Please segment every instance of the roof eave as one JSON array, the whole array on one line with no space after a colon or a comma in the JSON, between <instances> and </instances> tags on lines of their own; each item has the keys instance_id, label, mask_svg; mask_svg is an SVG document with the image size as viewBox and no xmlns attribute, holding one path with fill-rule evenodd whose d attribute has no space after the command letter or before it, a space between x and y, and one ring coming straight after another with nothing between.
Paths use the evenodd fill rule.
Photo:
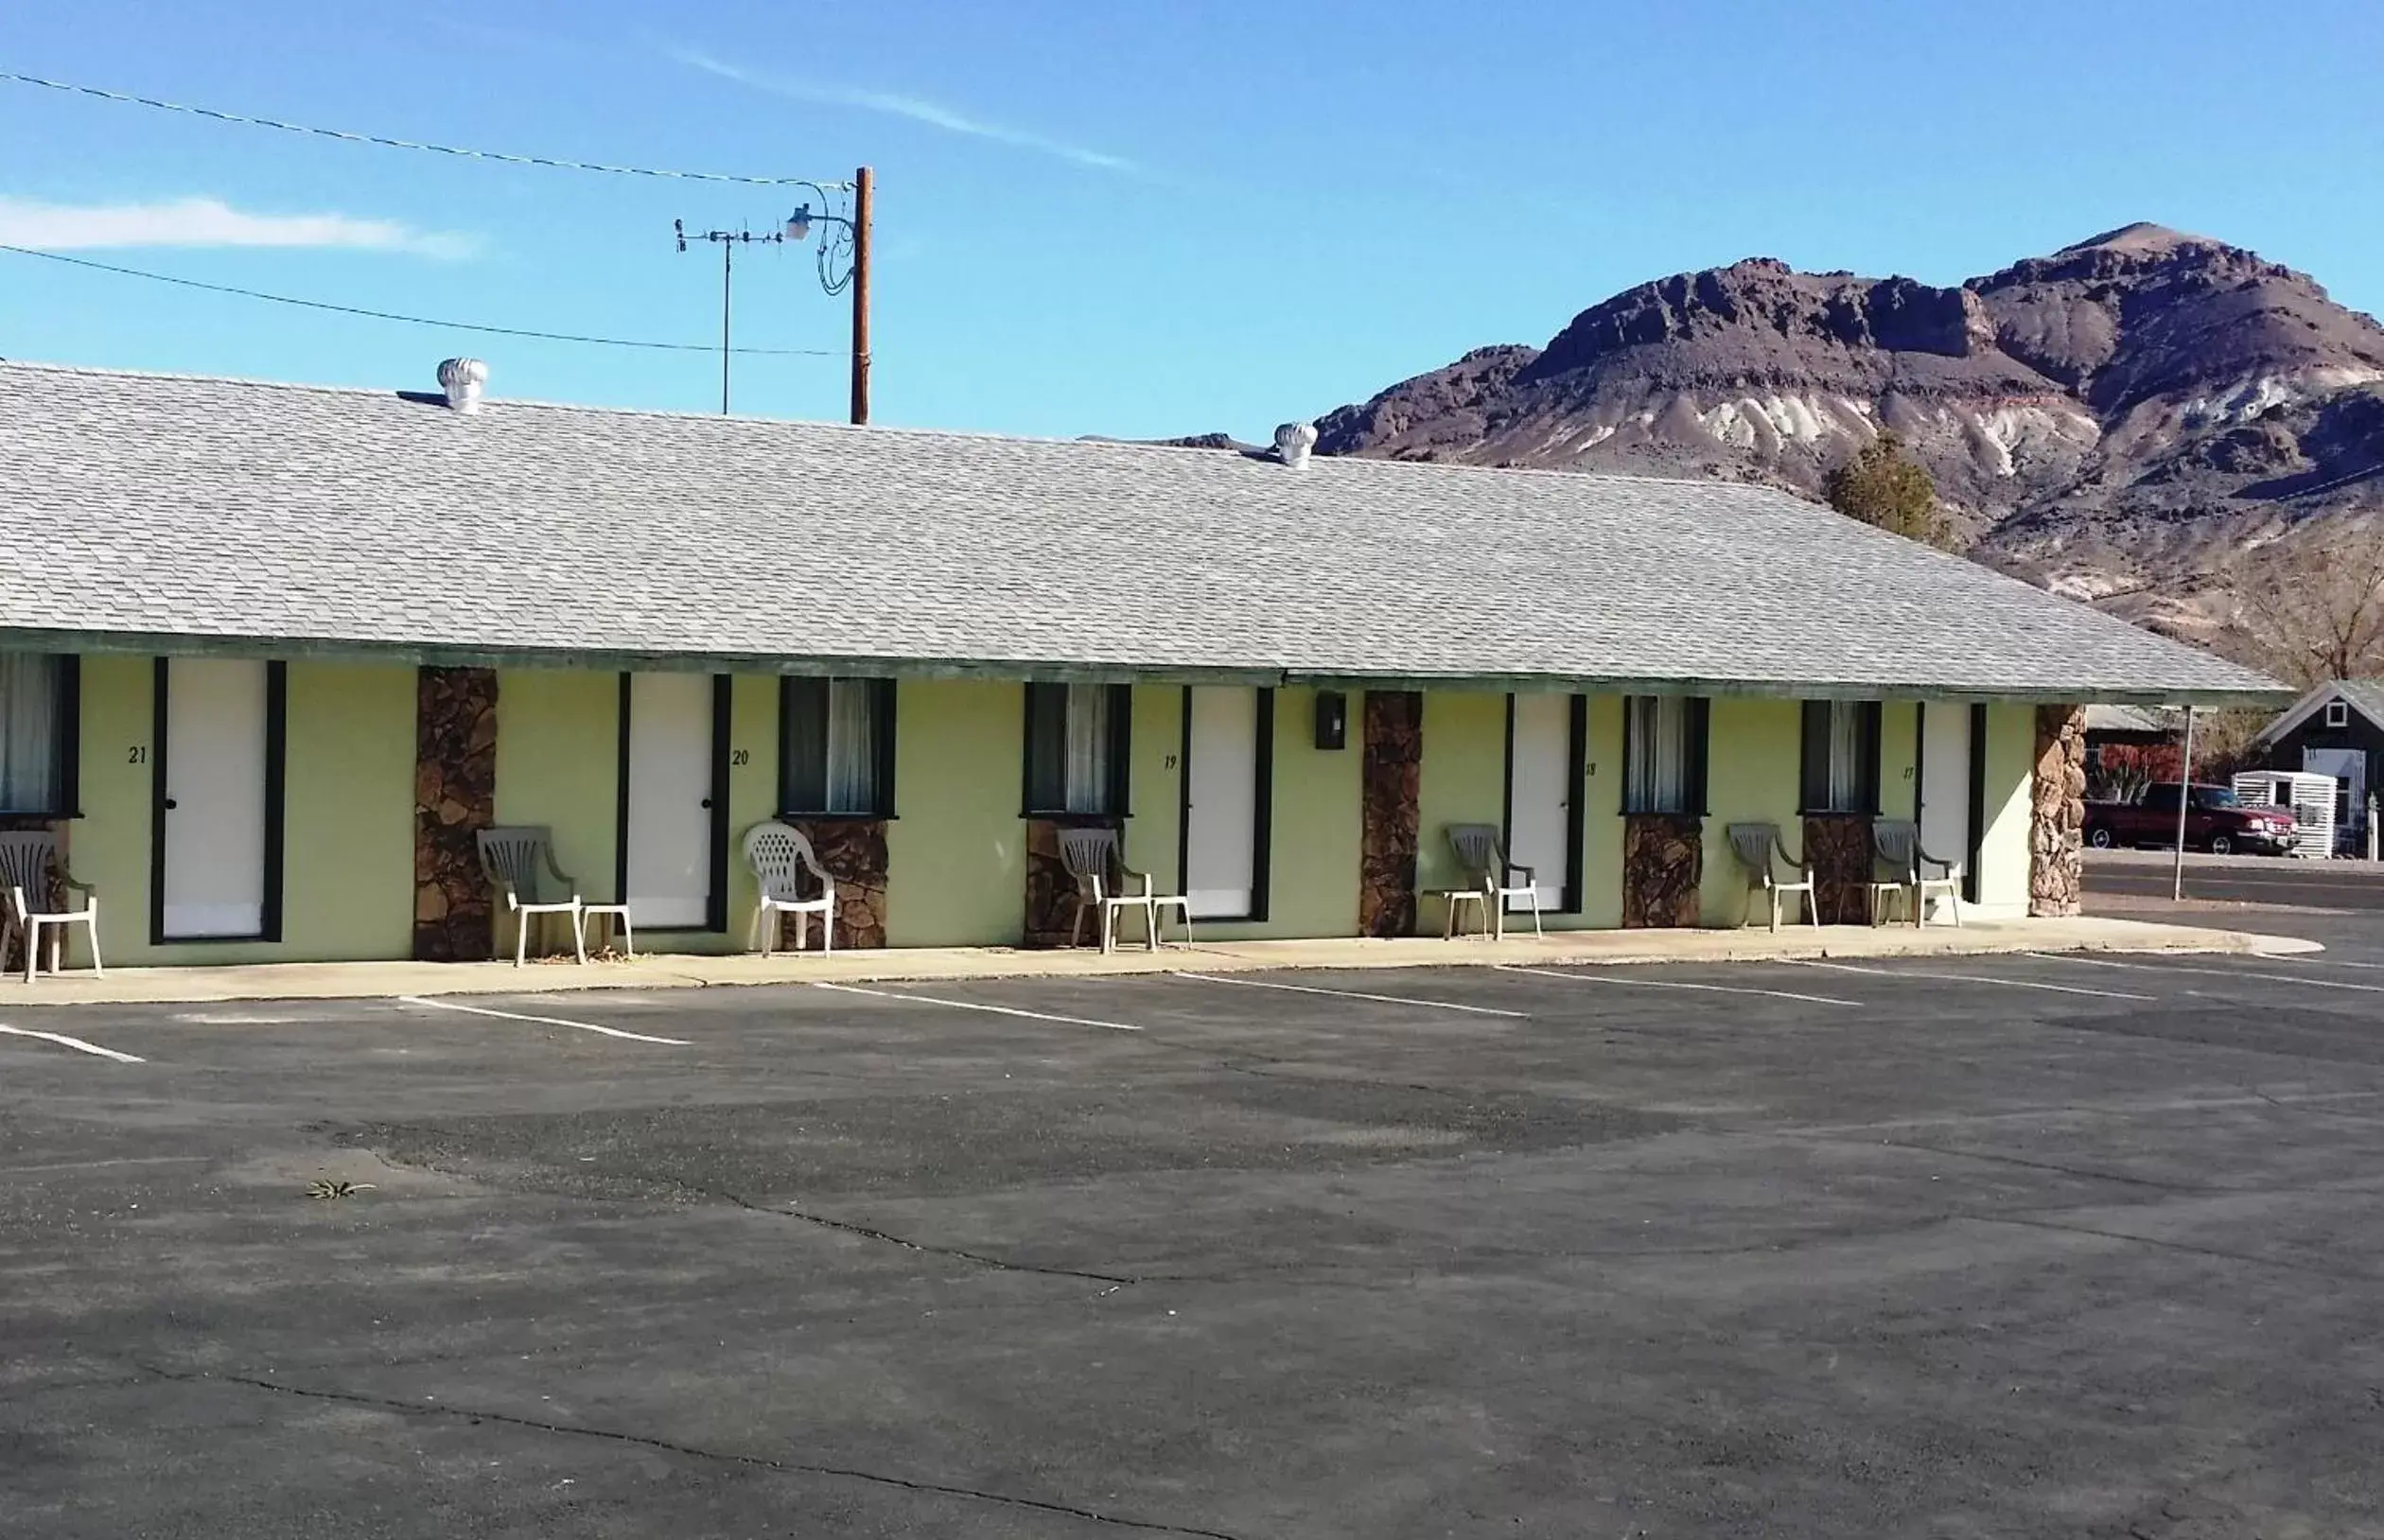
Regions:
<instances>
[{"instance_id":1,"label":"roof eave","mask_svg":"<svg viewBox=\"0 0 2384 1540\"><path fill-rule=\"evenodd\" d=\"M1762 679L1522 673L1431 675L1271 668L1148 665L1021 658L988 659L809 656L718 651L503 648L423 641L89 631L0 626L0 639L54 651L104 656L196 655L425 666L581 669L604 672L689 672L941 678L1291 686L1348 690L1457 690L1721 696L1773 699L1965 700L2024 704L2104 704L2164 707L2273 709L2294 697L2287 689L2049 689L2028 686L1884 684L1875 681L1784 678Z\"/></svg>"}]
</instances>

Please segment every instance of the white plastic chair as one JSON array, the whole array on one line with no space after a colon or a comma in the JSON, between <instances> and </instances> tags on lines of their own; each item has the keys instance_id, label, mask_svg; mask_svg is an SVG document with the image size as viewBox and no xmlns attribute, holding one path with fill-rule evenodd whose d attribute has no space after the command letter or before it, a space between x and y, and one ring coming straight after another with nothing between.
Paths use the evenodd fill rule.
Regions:
<instances>
[{"instance_id":1,"label":"white plastic chair","mask_svg":"<svg viewBox=\"0 0 2384 1540\"><path fill-rule=\"evenodd\" d=\"M71 876L57 849L57 836L49 831L0 832L0 952L5 952L7 938L11 932L22 938L28 985L36 979L42 932L51 930L48 971L54 976L61 971L63 932L70 926L80 923L87 930L94 976L103 976L97 936L96 889ZM50 910L52 866L56 867L59 887L81 893L83 901L79 909Z\"/></svg>"},{"instance_id":2,"label":"white plastic chair","mask_svg":"<svg viewBox=\"0 0 2384 1540\"><path fill-rule=\"evenodd\" d=\"M516 931L516 967L523 966L530 933L538 916L558 915L569 918L578 962L586 964L584 906L576 883L556 865L549 828L542 826L494 827L476 833L482 869L502 896Z\"/></svg>"},{"instance_id":3,"label":"white plastic chair","mask_svg":"<svg viewBox=\"0 0 2384 1540\"><path fill-rule=\"evenodd\" d=\"M1482 905L1489 911L1493 939L1503 939L1503 919L1509 901L1529 898L1535 937L1544 938L1535 868L1507 860L1496 827L1488 824L1451 824L1443 831L1466 884L1465 891L1480 892ZM1450 927L1454 929L1455 899L1450 898Z\"/></svg>"},{"instance_id":4,"label":"white plastic chair","mask_svg":"<svg viewBox=\"0 0 2384 1540\"><path fill-rule=\"evenodd\" d=\"M776 916L787 914L796 916L794 951L806 950L804 917L818 916L824 954L833 953L835 906L834 881L817 860L808 837L801 831L773 819L754 826L745 837L745 857L757 881L759 895L747 943L766 956L773 954L780 928ZM807 875L818 884L817 897L803 897L803 879Z\"/></svg>"},{"instance_id":5,"label":"white plastic chair","mask_svg":"<svg viewBox=\"0 0 2384 1540\"><path fill-rule=\"evenodd\" d=\"M1098 914L1100 949L1105 954L1114 950L1116 914L1121 910L1138 910L1143 917L1148 950L1158 951L1157 899L1150 876L1124 866L1120 836L1116 830L1098 827L1059 829L1058 840L1061 863L1077 884L1070 945L1079 945L1087 914Z\"/></svg>"},{"instance_id":6,"label":"white plastic chair","mask_svg":"<svg viewBox=\"0 0 2384 1540\"><path fill-rule=\"evenodd\" d=\"M1770 908L1770 930L1779 930L1782 900L1788 901L1792 919L1797 897L1801 896L1811 924L1819 925L1815 879L1807 864L1787 852L1779 826L1765 821L1729 824L1726 830L1734 855L1749 880L1741 927L1752 920L1756 893L1767 895ZM1796 873L1795 880L1781 880L1775 859Z\"/></svg>"},{"instance_id":7,"label":"white plastic chair","mask_svg":"<svg viewBox=\"0 0 2384 1540\"><path fill-rule=\"evenodd\" d=\"M1950 903L1956 927L1962 924L1960 893L1963 878L1962 866L1933 856L1920 846L1918 825L1911 821L1881 819L1873 823L1873 840L1876 862L1893 874L1890 880L1875 880L1871 885L1874 923L1878 922L1884 901L1908 902L1915 928L1924 924L1933 896L1943 896ZM1929 876L1929 868L1936 867L1939 875Z\"/></svg>"}]
</instances>

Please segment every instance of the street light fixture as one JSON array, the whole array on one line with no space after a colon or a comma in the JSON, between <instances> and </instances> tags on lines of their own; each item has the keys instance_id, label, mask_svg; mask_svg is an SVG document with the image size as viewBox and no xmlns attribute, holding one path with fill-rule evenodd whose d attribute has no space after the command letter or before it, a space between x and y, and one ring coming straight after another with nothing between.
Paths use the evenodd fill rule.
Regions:
<instances>
[{"instance_id":1,"label":"street light fixture","mask_svg":"<svg viewBox=\"0 0 2384 1540\"><path fill-rule=\"evenodd\" d=\"M681 220L673 221L678 252L685 253L692 239L720 245L723 260L722 329L722 412L729 412L732 254L736 245L808 242L815 224L825 227L817 254L817 271L823 290L831 296L851 291L850 421L866 425L869 409L869 244L872 201L871 168L863 166L850 184L792 184L810 188L820 200L817 213L809 201L798 206L779 228L759 235L746 230L689 233ZM852 193L850 216L833 212L833 192Z\"/></svg>"}]
</instances>

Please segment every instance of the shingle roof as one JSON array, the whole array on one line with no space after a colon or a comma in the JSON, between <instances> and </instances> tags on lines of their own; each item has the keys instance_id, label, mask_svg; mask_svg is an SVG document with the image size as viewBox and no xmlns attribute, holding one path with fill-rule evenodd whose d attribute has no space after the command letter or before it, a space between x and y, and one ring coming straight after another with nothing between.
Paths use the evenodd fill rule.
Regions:
<instances>
[{"instance_id":1,"label":"shingle roof","mask_svg":"<svg viewBox=\"0 0 2384 1540\"><path fill-rule=\"evenodd\" d=\"M91 646L195 638L219 644L411 656L944 669L1351 679L1560 681L1823 693L1952 692L2047 699L2276 697L2270 681L2043 592L1767 489L1709 482L1323 459L1299 469L1230 452L494 402L474 415L393 393L0 363L0 634L65 632Z\"/></svg>"}]
</instances>

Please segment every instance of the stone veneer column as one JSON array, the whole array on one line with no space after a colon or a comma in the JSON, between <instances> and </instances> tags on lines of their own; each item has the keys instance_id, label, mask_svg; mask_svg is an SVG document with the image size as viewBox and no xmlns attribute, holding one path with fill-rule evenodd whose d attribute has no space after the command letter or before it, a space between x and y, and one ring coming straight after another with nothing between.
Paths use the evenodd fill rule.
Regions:
<instances>
[{"instance_id":1,"label":"stone veneer column","mask_svg":"<svg viewBox=\"0 0 2384 1540\"><path fill-rule=\"evenodd\" d=\"M1803 821L1803 843L1800 852L1814 880L1815 910L1822 924L1868 924L1868 888L1874 866L1871 815L1857 814L1808 814Z\"/></svg>"},{"instance_id":2,"label":"stone veneer column","mask_svg":"<svg viewBox=\"0 0 2384 1540\"><path fill-rule=\"evenodd\" d=\"M493 894L480 866L476 833L495 823L498 681L494 669L425 667L418 670L414 866L416 891L412 955L418 960L447 961L483 960L491 956Z\"/></svg>"},{"instance_id":3,"label":"stone veneer column","mask_svg":"<svg viewBox=\"0 0 2384 1540\"><path fill-rule=\"evenodd\" d=\"M2081 912L2084 798L2086 788L2084 711L2082 706L2039 706L2036 716L2036 751L2031 782L2029 909L2031 917L2068 917Z\"/></svg>"},{"instance_id":4,"label":"stone veneer column","mask_svg":"<svg viewBox=\"0 0 2384 1540\"><path fill-rule=\"evenodd\" d=\"M1066 869L1059 847L1060 821L1031 817L1025 821L1025 863L1022 946L1034 949L1064 948L1074 944L1070 925L1075 917L1076 882ZM1098 918L1095 914L1081 934L1096 937Z\"/></svg>"},{"instance_id":5,"label":"stone veneer column","mask_svg":"<svg viewBox=\"0 0 2384 1540\"><path fill-rule=\"evenodd\" d=\"M838 947L884 948L886 942L886 903L889 866L885 821L877 819L796 819L789 821L808 837L820 863L833 880L837 896L834 939ZM798 920L809 927L812 917L780 916L780 948L792 947ZM817 932L813 928L807 937L815 944Z\"/></svg>"},{"instance_id":6,"label":"stone veneer column","mask_svg":"<svg viewBox=\"0 0 2384 1540\"><path fill-rule=\"evenodd\" d=\"M1693 928L1701 922L1702 841L1703 819L1692 815L1636 814L1624 817L1622 921L1624 928Z\"/></svg>"},{"instance_id":7,"label":"stone veneer column","mask_svg":"<svg viewBox=\"0 0 2384 1540\"><path fill-rule=\"evenodd\" d=\"M1413 935L1417 921L1417 861L1419 842L1423 699L1421 692L1367 691L1363 703L1361 786L1361 848L1359 930L1363 937L1391 938Z\"/></svg>"}]
</instances>

